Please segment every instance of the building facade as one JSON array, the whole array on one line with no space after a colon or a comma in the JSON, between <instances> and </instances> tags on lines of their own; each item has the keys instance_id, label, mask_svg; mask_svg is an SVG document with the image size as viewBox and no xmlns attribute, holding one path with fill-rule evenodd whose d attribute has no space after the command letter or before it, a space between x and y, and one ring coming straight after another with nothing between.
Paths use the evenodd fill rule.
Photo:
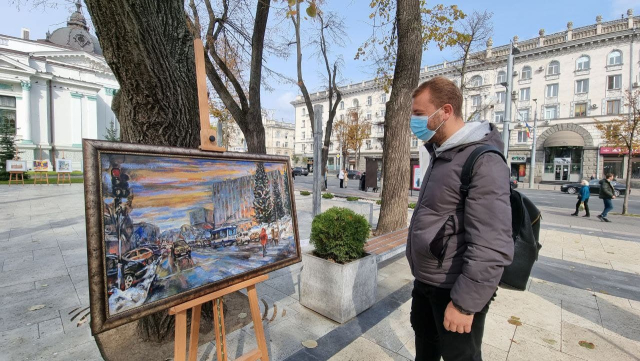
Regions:
<instances>
[{"instance_id":1,"label":"building facade","mask_svg":"<svg viewBox=\"0 0 640 361\"><path fill-rule=\"evenodd\" d=\"M278 155L285 155L291 158L294 153L295 125L291 123L273 120L272 114L268 111L263 111L263 125L265 129L265 143L267 154ZM247 152L247 147L246 142L242 132L237 124L234 122L230 125L230 129L226 130L224 134L228 134L229 140L227 150L237 152Z\"/></svg>"},{"instance_id":2,"label":"building facade","mask_svg":"<svg viewBox=\"0 0 640 361\"><path fill-rule=\"evenodd\" d=\"M640 19L629 10L627 18L606 22L598 15L595 24L574 29L570 21L565 31L548 35L541 29L537 38L520 41L516 35L512 42L521 52L515 55L509 152L508 156L512 175L525 182L533 174L535 182L545 181L556 182L575 181L592 176L601 177L603 173L612 172L619 178L625 178L627 157L633 157L632 177L640 178L640 154L629 155L608 145L596 127L599 121L605 123L627 114L625 95L631 90L638 88L640 71L640 49L639 36ZM484 51L471 57L483 60L468 63L470 71L466 74L463 113L464 119L487 120L496 123L501 130L505 115L505 103L506 61L510 45L494 47L490 39ZM385 103L389 97L375 81L367 81L342 87L343 100L338 109L336 121L354 109L359 109L372 124L371 137L363 144L362 158L381 159ZM310 124L302 96L292 102L295 111L296 129L295 154L303 157L312 156L312 141ZM445 76L460 84L456 61L424 67L419 74L421 82L437 76ZM313 106L321 109L320 115L325 124L328 116L328 101L326 92L319 92L312 95ZM536 162L534 172L530 168L533 124L537 123ZM336 169L338 164L337 145L333 136L330 151L329 169ZM412 137L410 158L417 160L420 142ZM364 169L364 160L357 165L350 155L348 168Z\"/></svg>"},{"instance_id":3,"label":"building facade","mask_svg":"<svg viewBox=\"0 0 640 361\"><path fill-rule=\"evenodd\" d=\"M29 161L36 159L49 159L52 168L55 164L55 158L71 159L74 170L82 170L82 138L103 139L111 122L117 127L117 120L111 109L112 99L119 86L103 57L98 41L89 31L79 2L77 9L70 17L66 26L47 34L44 40L30 40L28 30L23 29L23 38L0 35L0 116L16 125L21 159ZM28 162L30 168L33 162Z\"/></svg>"}]
</instances>

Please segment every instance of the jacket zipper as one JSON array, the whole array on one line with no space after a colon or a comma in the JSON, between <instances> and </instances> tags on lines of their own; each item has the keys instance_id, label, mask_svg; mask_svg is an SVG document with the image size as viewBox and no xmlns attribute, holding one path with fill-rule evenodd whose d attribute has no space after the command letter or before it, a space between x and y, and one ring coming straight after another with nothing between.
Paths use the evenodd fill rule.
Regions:
<instances>
[{"instance_id":1,"label":"jacket zipper","mask_svg":"<svg viewBox=\"0 0 640 361\"><path fill-rule=\"evenodd\" d=\"M443 263L448 245L451 235L449 235L446 239L443 244L443 247L440 253L437 258L438 260L438 264L437 268L440 269L443 267ZM446 227L447 223L449 223L449 221L453 221L453 225L455 229L455 222L452 215L450 215L447 220L443 226L444 227Z\"/></svg>"}]
</instances>

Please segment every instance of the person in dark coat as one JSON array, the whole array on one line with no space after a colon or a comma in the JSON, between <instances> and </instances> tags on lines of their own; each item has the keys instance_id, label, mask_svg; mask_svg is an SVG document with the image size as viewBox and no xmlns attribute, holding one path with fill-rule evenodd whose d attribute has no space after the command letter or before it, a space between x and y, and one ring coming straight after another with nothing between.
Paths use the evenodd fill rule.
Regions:
<instances>
[{"instance_id":1,"label":"person in dark coat","mask_svg":"<svg viewBox=\"0 0 640 361\"><path fill-rule=\"evenodd\" d=\"M491 145L499 149L505 147L496 126L488 122L465 122L462 117L463 96L456 84L444 77L436 77L421 84L413 93L410 126L416 137L424 142L430 156L430 164L422 181L422 188L413 215L408 233L406 255L414 280L410 320L415 334L416 360L482 361L481 349L486 316L505 267L512 263L514 251L510 198L509 169L500 155L492 153L481 155L475 164L468 197L464 198L459 186L461 169L472 152L482 145ZM460 202L464 202L464 208L460 209Z\"/></svg>"},{"instance_id":2,"label":"person in dark coat","mask_svg":"<svg viewBox=\"0 0 640 361\"><path fill-rule=\"evenodd\" d=\"M614 175L611 173L606 174L606 179L604 179L599 182L600 184L599 198L603 200L604 205L604 209L602 213L597 217L602 221L607 222L611 222L607 217L608 213L613 209L613 205L612 200L616 198L613 186L610 182L614 179Z\"/></svg>"},{"instance_id":3,"label":"person in dark coat","mask_svg":"<svg viewBox=\"0 0 640 361\"><path fill-rule=\"evenodd\" d=\"M365 179L366 175L366 172L363 172L360 179L360 190L366 192L367 190Z\"/></svg>"},{"instance_id":4,"label":"person in dark coat","mask_svg":"<svg viewBox=\"0 0 640 361\"><path fill-rule=\"evenodd\" d=\"M589 182L586 179L581 182L582 185L579 191L578 197L578 201L576 204L576 209L575 213L570 214L573 216L579 216L579 208L582 203L586 212L585 217L590 217L589 206L588 208L588 203L590 196Z\"/></svg>"}]
</instances>

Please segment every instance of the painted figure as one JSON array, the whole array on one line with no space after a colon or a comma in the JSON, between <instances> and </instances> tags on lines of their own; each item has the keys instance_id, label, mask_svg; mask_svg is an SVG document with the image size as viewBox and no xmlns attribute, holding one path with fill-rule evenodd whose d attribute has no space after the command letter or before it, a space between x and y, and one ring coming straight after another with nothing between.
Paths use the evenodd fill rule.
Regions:
<instances>
[{"instance_id":1,"label":"painted figure","mask_svg":"<svg viewBox=\"0 0 640 361\"><path fill-rule=\"evenodd\" d=\"M266 255L266 248L268 237L265 228L262 228L260 235L260 242L262 246L263 252L263 257L267 256Z\"/></svg>"}]
</instances>

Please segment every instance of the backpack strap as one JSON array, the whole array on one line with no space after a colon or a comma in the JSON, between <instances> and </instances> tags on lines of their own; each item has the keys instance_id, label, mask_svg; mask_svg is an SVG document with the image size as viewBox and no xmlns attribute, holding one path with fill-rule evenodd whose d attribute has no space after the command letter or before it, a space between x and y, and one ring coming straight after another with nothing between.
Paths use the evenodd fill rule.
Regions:
<instances>
[{"instance_id":1,"label":"backpack strap","mask_svg":"<svg viewBox=\"0 0 640 361\"><path fill-rule=\"evenodd\" d=\"M492 145L483 145L474 149L465 162L462 169L461 176L461 183L460 190L464 199L468 196L472 175L474 166L479 157L486 153L494 153L500 155L502 159L506 162L505 158L501 151Z\"/></svg>"}]
</instances>

